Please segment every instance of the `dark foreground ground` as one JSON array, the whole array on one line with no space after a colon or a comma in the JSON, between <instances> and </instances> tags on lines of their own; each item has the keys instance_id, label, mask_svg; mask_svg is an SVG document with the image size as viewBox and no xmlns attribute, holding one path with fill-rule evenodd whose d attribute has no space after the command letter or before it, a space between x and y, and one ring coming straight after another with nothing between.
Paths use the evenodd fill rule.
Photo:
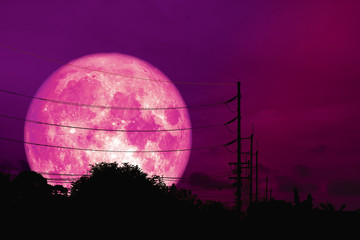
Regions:
<instances>
[{"instance_id":1,"label":"dark foreground ground","mask_svg":"<svg viewBox=\"0 0 360 240\"><path fill-rule=\"evenodd\" d=\"M61 186L55 186L49 185L43 176L35 172L23 172L15 177L5 174L0 174L0 187L1 191L0 206L2 222L12 226L34 225L40 227L47 226L58 227L60 232L70 228L81 229L95 232L114 227L125 231L124 227L136 227L142 233L141 229L145 227L161 232L167 229L195 229L208 232L219 230L243 230L250 234L250 229L255 229L256 233L261 233L262 227L270 227L281 232L289 227L303 233L310 229L327 232L347 228L351 230L358 230L360 225L360 211L345 211L343 207L337 210L329 203L314 207L312 198L310 194L302 202L295 188L294 195L294 203L276 200L264 201L253 203L246 211L241 213L235 209L229 209L219 202L208 201L204 202L199 199L188 190L178 189L173 185L169 187L164 184L159 177L149 177L136 166L128 165L119 166L115 164L103 163L92 167L90 174L82 177L72 184L71 192Z\"/></svg>"}]
</instances>

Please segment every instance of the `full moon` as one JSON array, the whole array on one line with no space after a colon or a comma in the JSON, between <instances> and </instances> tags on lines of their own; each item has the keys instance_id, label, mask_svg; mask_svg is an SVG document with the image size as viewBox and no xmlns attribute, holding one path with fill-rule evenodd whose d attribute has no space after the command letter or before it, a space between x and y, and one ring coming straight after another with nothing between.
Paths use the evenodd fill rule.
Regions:
<instances>
[{"instance_id":1,"label":"full moon","mask_svg":"<svg viewBox=\"0 0 360 240\"><path fill-rule=\"evenodd\" d=\"M87 173L91 165L101 162L116 162L121 164L126 162L138 166L150 176L155 175L178 178L182 176L189 159L191 144L191 123L185 103L175 85L158 69L146 62L131 56L115 53L97 53L76 59L58 69L41 85L30 105L27 113L24 133L25 149L30 168L34 171L47 174L57 180L51 183L69 186L69 177Z\"/></svg>"}]
</instances>

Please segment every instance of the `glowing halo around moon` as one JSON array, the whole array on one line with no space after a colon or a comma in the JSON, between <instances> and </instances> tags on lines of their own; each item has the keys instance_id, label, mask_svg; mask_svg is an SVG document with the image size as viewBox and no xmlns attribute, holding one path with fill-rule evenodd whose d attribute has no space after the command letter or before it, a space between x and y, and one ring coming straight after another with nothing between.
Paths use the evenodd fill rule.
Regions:
<instances>
[{"instance_id":1,"label":"glowing halo around moon","mask_svg":"<svg viewBox=\"0 0 360 240\"><path fill-rule=\"evenodd\" d=\"M129 152L101 152L59 148L25 144L25 149L30 168L34 171L54 174L53 178L60 179L54 184L70 185L67 174L85 174L89 169L90 165L101 162L116 162L120 164L126 162L139 166L142 170L150 175L168 176L177 178L182 176L189 159L190 151L152 152L161 150L191 149L191 130L174 131L138 132L99 131L38 124L31 122L25 122L24 141L34 143L72 148L109 150L116 151L131 151ZM58 69L45 81L36 93L35 97L79 104L134 108L168 108L186 105L177 89L165 75L153 66L146 62L131 56L115 53L98 53L76 59ZM26 119L54 124L89 128L117 130L121 129L132 130L150 130L191 128L191 124L187 108L162 110L127 110L86 106L79 106L33 99L27 113ZM159 81L149 81L145 79L155 79Z\"/></svg>"}]
</instances>

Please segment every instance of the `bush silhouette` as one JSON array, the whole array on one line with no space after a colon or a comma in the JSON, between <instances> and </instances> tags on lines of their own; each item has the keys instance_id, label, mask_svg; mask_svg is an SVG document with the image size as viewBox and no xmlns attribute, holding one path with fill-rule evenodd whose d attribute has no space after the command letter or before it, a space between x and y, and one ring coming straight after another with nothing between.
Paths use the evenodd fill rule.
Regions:
<instances>
[{"instance_id":1,"label":"bush silhouette","mask_svg":"<svg viewBox=\"0 0 360 240\"><path fill-rule=\"evenodd\" d=\"M120 166L116 163L100 163L93 166L88 175L84 175L77 181L72 183L71 194L70 198L74 207L74 212L83 215L94 215L104 217L118 216L119 215L133 218L148 217L155 218L159 217L177 219L181 219L185 217L189 220L189 215L194 220L202 216L207 218L210 217L225 216L228 212L222 203L210 201L203 202L194 195L189 190L181 189L177 189L175 185L167 187L158 175L150 177L137 166L126 163Z\"/></svg>"},{"instance_id":2,"label":"bush silhouette","mask_svg":"<svg viewBox=\"0 0 360 240\"><path fill-rule=\"evenodd\" d=\"M45 209L49 203L51 194L51 186L47 184L47 180L40 174L32 171L24 171L17 175L13 180L11 184L12 186L12 193L13 205L17 211L26 212L34 212L42 210L46 210Z\"/></svg>"},{"instance_id":3,"label":"bush silhouette","mask_svg":"<svg viewBox=\"0 0 360 240\"><path fill-rule=\"evenodd\" d=\"M100 163L92 166L89 175L84 175L77 181L72 184L71 193L71 198L78 210L86 211L91 208L94 213L99 214L116 214L121 213L122 215L147 214L157 214L164 210L163 207L167 198L167 186L162 182L160 177L156 176L150 177L137 166L125 163L121 167L116 163Z\"/></svg>"}]
</instances>

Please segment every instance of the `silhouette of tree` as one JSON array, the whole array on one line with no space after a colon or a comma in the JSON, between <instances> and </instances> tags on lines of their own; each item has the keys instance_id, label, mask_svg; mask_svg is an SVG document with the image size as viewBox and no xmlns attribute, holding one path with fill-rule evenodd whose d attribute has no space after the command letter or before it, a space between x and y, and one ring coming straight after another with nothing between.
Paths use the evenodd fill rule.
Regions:
<instances>
[{"instance_id":1,"label":"silhouette of tree","mask_svg":"<svg viewBox=\"0 0 360 240\"><path fill-rule=\"evenodd\" d=\"M334 204L328 203L320 203L319 205L322 210L326 212L334 212L335 210L334 206L332 205Z\"/></svg>"},{"instance_id":2,"label":"silhouette of tree","mask_svg":"<svg viewBox=\"0 0 360 240\"><path fill-rule=\"evenodd\" d=\"M121 166L116 163L100 163L92 166L89 175L84 175L77 181L72 184L71 193L71 198L78 209L83 214L90 210L95 214L105 215L112 214L121 214L126 216L135 215L144 215L157 214L164 211L167 189L166 185L162 182L161 178L157 176L150 177L137 166L125 163ZM111 207L107 210L105 209Z\"/></svg>"},{"instance_id":3,"label":"silhouette of tree","mask_svg":"<svg viewBox=\"0 0 360 240\"><path fill-rule=\"evenodd\" d=\"M61 185L56 185L51 188L51 193L53 196L57 196L68 197L68 189Z\"/></svg>"},{"instance_id":4,"label":"silhouette of tree","mask_svg":"<svg viewBox=\"0 0 360 240\"><path fill-rule=\"evenodd\" d=\"M47 184L47 181L42 175L32 171L25 171L18 174L13 180L11 184L13 193L12 197L15 210L26 213L40 211L45 210L49 203L50 198L51 194L51 186Z\"/></svg>"},{"instance_id":5,"label":"silhouette of tree","mask_svg":"<svg viewBox=\"0 0 360 240\"><path fill-rule=\"evenodd\" d=\"M145 195L150 191L159 191L165 189L166 185L162 182L161 178L157 176L149 177L137 166L125 163L120 167L117 163L103 163L105 162L91 166L90 175L84 175L77 181L72 184L71 193L71 197L91 197L102 198L110 196L120 198L124 198L124 193L132 193L126 197L133 198L140 195ZM137 190L140 186L142 191Z\"/></svg>"},{"instance_id":6,"label":"silhouette of tree","mask_svg":"<svg viewBox=\"0 0 360 240\"><path fill-rule=\"evenodd\" d=\"M4 210L3 211L8 209L10 205L12 198L11 183L9 174L6 174L0 173L0 192L1 190L0 199L0 209Z\"/></svg>"},{"instance_id":7,"label":"silhouette of tree","mask_svg":"<svg viewBox=\"0 0 360 240\"><path fill-rule=\"evenodd\" d=\"M347 204L342 204L339 210L341 212L345 209L346 205Z\"/></svg>"},{"instance_id":8,"label":"silhouette of tree","mask_svg":"<svg viewBox=\"0 0 360 240\"><path fill-rule=\"evenodd\" d=\"M295 187L293 191L294 193L294 203L295 205L299 205L300 203L300 195L299 197L298 189Z\"/></svg>"},{"instance_id":9,"label":"silhouette of tree","mask_svg":"<svg viewBox=\"0 0 360 240\"><path fill-rule=\"evenodd\" d=\"M190 205L198 205L200 200L196 197L198 196L192 194L191 190L181 189L177 189L175 185L176 184L172 184L168 191L169 196L173 198L174 199L184 202L185 202Z\"/></svg>"},{"instance_id":10,"label":"silhouette of tree","mask_svg":"<svg viewBox=\"0 0 360 240\"><path fill-rule=\"evenodd\" d=\"M307 195L307 199L303 202L306 204L304 204L306 208L311 209L313 208L313 198L311 194L310 193Z\"/></svg>"},{"instance_id":11,"label":"silhouette of tree","mask_svg":"<svg viewBox=\"0 0 360 240\"><path fill-rule=\"evenodd\" d=\"M173 183L168 189L166 195L166 200L168 207L172 209L173 214L181 216L192 215L190 216L196 217L200 214L200 210L199 207L201 203L201 202L197 197L196 195L192 194L191 190L181 189L177 189L177 187Z\"/></svg>"},{"instance_id":12,"label":"silhouette of tree","mask_svg":"<svg viewBox=\"0 0 360 240\"><path fill-rule=\"evenodd\" d=\"M16 194L15 198L20 200L24 199L29 200L36 199L36 200L43 197L47 197L50 193L50 189L46 179L42 175L32 171L25 171L17 175L12 182L13 188Z\"/></svg>"},{"instance_id":13,"label":"silhouette of tree","mask_svg":"<svg viewBox=\"0 0 360 240\"><path fill-rule=\"evenodd\" d=\"M177 189L175 185L167 187L159 176L154 176L150 177L137 166L126 163L120 166L116 163L100 163L91 167L89 175L84 175L77 181L72 184L70 199L74 202L74 210L83 215L88 215L90 209L92 215L103 216L109 217L113 215L129 216L134 217L145 216L154 218L158 217L169 218L180 221L186 217L188 222L190 217L194 221L200 217L208 217L225 216L228 212L224 205L219 202L209 201L203 202L189 190L181 189Z\"/></svg>"}]
</instances>

